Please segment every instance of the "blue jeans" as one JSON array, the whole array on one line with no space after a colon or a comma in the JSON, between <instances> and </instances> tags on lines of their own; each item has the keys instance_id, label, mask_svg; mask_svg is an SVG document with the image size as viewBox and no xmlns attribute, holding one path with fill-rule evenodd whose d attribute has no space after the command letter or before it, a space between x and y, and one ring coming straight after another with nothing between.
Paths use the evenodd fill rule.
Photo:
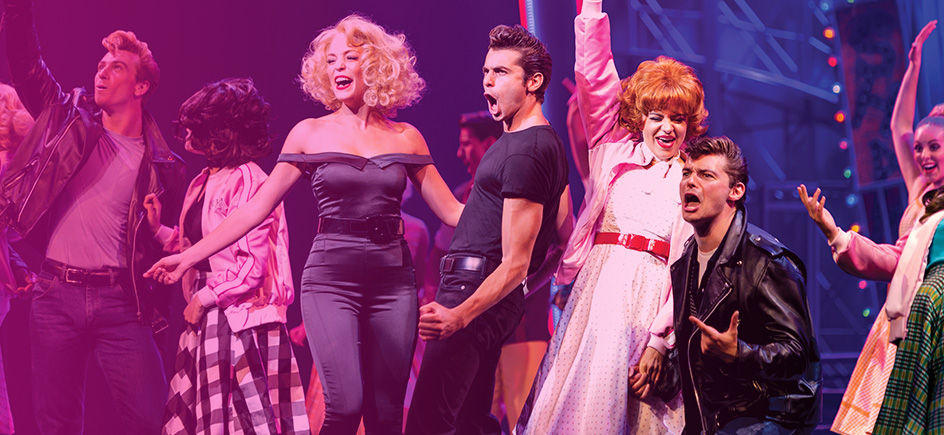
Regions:
<instances>
[{"instance_id":1,"label":"blue jeans","mask_svg":"<svg viewBox=\"0 0 944 435\"><path fill-rule=\"evenodd\" d=\"M29 322L31 346L34 407L40 432L44 434L82 434L86 368L90 356L100 367L115 405L113 433L154 434L159 432L167 391L167 383L158 351L149 325L139 321L130 283L103 287L79 286L65 283L44 272L40 274L33 295Z\"/></svg>"},{"instance_id":2,"label":"blue jeans","mask_svg":"<svg viewBox=\"0 0 944 435\"><path fill-rule=\"evenodd\" d=\"M730 421L718 430L718 434L745 435L794 435L807 434L812 432L812 427L804 427L792 429L783 426L775 422L754 417L739 417Z\"/></svg>"}]
</instances>

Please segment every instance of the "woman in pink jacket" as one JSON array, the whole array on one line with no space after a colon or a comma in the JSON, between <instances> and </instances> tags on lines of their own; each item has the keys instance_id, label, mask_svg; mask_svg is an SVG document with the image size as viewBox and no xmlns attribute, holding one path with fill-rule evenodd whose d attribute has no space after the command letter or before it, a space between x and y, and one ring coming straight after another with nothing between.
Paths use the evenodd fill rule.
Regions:
<instances>
[{"instance_id":1,"label":"woman in pink jacket","mask_svg":"<svg viewBox=\"0 0 944 435\"><path fill-rule=\"evenodd\" d=\"M163 433L308 433L309 427L304 405L304 394L285 324L287 307L292 303L294 291L288 255L288 234L283 207L280 203L262 223L232 244L191 268L181 281L188 304L183 314L189 326L181 336L165 414ZM204 156L209 164L192 181L186 193L178 227L173 229L160 226L160 202L151 194L145 199L149 223L167 252L178 252L199 241L257 192L267 175L253 160L266 156L270 151L268 128L269 107L249 79L226 79L206 86L183 103L179 115L179 126L186 131L185 148L192 153Z\"/></svg>"},{"instance_id":2,"label":"woman in pink jacket","mask_svg":"<svg viewBox=\"0 0 944 435\"><path fill-rule=\"evenodd\" d=\"M680 401L640 400L627 396L628 389L644 396L653 363L638 370L645 352L647 361L660 362L659 350L665 350L665 337L672 327L668 265L679 257L683 242L692 232L681 218L679 188L682 166L680 150L684 143L706 132L703 87L691 68L665 56L641 63L632 77L620 82L611 52L609 23L599 1L585 0L575 23L576 45L575 77L577 99L588 142L589 177L583 206L556 277L558 283L575 283L535 381L531 401L519 418L518 433L680 433L684 422ZM664 305L666 315L656 317Z\"/></svg>"},{"instance_id":3,"label":"woman in pink jacket","mask_svg":"<svg viewBox=\"0 0 944 435\"><path fill-rule=\"evenodd\" d=\"M803 184L799 186L800 197L812 218L827 237L836 263L847 273L870 280L891 281L899 266L899 260L910 234L921 216L925 214L925 194L944 185L944 137L938 137L942 130L931 121L943 115L938 107L914 129L914 111L923 44L935 27L937 21L931 21L923 28L914 41L909 54L910 63L903 77L891 119L892 140L902 176L907 188L909 202L899 224L899 238L894 245L879 244L853 231L841 231L825 206L825 197L818 188L811 197ZM890 343L890 337L900 336L907 316L897 312L911 303L903 303L894 298L890 292L888 300L872 326L853 372L831 430L843 434L859 434L872 433L885 393L887 383L895 361L896 346ZM923 274L912 275L919 283Z\"/></svg>"}]
</instances>

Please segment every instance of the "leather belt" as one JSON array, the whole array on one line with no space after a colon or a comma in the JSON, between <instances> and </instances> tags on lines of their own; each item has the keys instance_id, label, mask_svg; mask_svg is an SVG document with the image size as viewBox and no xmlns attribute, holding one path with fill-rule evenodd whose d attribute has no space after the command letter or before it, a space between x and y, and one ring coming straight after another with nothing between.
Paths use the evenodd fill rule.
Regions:
<instances>
[{"instance_id":1,"label":"leather belt","mask_svg":"<svg viewBox=\"0 0 944 435\"><path fill-rule=\"evenodd\" d=\"M317 230L320 233L336 233L360 236L364 236L375 242L390 242L403 236L404 232L404 221L398 216L372 216L364 219L345 219L326 217L319 218Z\"/></svg>"},{"instance_id":2,"label":"leather belt","mask_svg":"<svg viewBox=\"0 0 944 435\"><path fill-rule=\"evenodd\" d=\"M112 268L92 269L73 267L57 261L49 259L45 259L41 267L42 270L59 278L62 282L74 285L87 286L112 286L129 277L127 269Z\"/></svg>"},{"instance_id":3,"label":"leather belt","mask_svg":"<svg viewBox=\"0 0 944 435\"><path fill-rule=\"evenodd\" d=\"M446 273L459 270L478 272L482 272L486 270L489 261L486 258L478 256L456 254L452 254L442 258L440 262L440 273Z\"/></svg>"},{"instance_id":4,"label":"leather belt","mask_svg":"<svg viewBox=\"0 0 944 435\"><path fill-rule=\"evenodd\" d=\"M669 257L670 244L664 241L655 239L650 239L636 234L624 233L601 232L596 234L594 240L594 244L609 244L622 246L629 249L648 252L665 259Z\"/></svg>"}]
</instances>

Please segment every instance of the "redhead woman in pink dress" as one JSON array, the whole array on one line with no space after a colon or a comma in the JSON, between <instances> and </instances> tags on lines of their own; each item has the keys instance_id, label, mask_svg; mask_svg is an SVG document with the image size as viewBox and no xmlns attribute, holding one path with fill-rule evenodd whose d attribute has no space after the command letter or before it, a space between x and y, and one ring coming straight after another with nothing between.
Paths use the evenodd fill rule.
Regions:
<instances>
[{"instance_id":1,"label":"redhead woman in pink dress","mask_svg":"<svg viewBox=\"0 0 944 435\"><path fill-rule=\"evenodd\" d=\"M632 77L620 82L611 52L609 21L599 1L585 0L575 23L576 45L575 75L577 99L588 142L589 177L583 206L556 277L558 283L575 283L535 381L531 399L518 421L518 434L635 433L679 433L683 426L681 400L637 399L627 394L647 395L646 378L656 374L671 326L671 306L656 320L669 295L668 265L678 257L684 241L692 231L682 220L679 195L683 144L706 131L703 87L691 68L665 56L641 63Z\"/></svg>"},{"instance_id":2,"label":"redhead woman in pink dress","mask_svg":"<svg viewBox=\"0 0 944 435\"><path fill-rule=\"evenodd\" d=\"M939 106L914 129L914 112L923 44L935 27L937 21L931 21L923 28L914 41L909 54L909 65L903 77L891 119L892 140L902 176L907 188L909 202L899 224L899 238L894 245L879 244L853 231L841 231L825 206L825 198L818 189L810 197L804 185L799 186L800 197L812 218L827 237L835 260L842 270L861 278L880 281L891 281L908 237L917 221L926 212L923 197L927 192L944 186L944 130L939 121L944 113ZM843 434L871 434L881 407L887 383L894 364L896 348L889 340L893 328L887 313L889 300L876 317L849 381L831 430Z\"/></svg>"}]
</instances>

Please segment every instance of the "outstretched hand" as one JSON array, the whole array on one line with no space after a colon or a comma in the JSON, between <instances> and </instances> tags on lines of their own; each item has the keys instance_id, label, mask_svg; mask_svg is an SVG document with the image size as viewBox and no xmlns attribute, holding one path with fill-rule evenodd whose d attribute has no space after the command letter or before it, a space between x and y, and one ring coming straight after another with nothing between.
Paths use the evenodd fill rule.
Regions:
<instances>
[{"instance_id":1,"label":"outstretched hand","mask_svg":"<svg viewBox=\"0 0 944 435\"><path fill-rule=\"evenodd\" d=\"M936 26L938 20L932 20L924 26L920 32L919 32L911 46L909 53L909 62L916 64L920 64L922 49L924 43Z\"/></svg>"},{"instance_id":2,"label":"outstretched hand","mask_svg":"<svg viewBox=\"0 0 944 435\"><path fill-rule=\"evenodd\" d=\"M689 316L689 320L694 324L702 331L701 340L701 350L703 354L711 354L721 359L726 362L731 362L735 360L737 354L738 342L738 336L739 312L735 311L732 315L728 330L722 333L693 316Z\"/></svg>"},{"instance_id":3,"label":"outstretched hand","mask_svg":"<svg viewBox=\"0 0 944 435\"><path fill-rule=\"evenodd\" d=\"M821 191L818 187L811 198L809 195L806 186L802 184L797 188L801 201L807 209L809 215L827 238L831 242L841 230L837 226L833 217L829 211L825 207L825 196L821 196Z\"/></svg>"},{"instance_id":4,"label":"outstretched hand","mask_svg":"<svg viewBox=\"0 0 944 435\"><path fill-rule=\"evenodd\" d=\"M142 275L146 278L151 278L163 284L168 285L179 281L184 272L190 267L181 267L183 259L181 254L176 254L162 258L157 262L147 271Z\"/></svg>"}]
</instances>

